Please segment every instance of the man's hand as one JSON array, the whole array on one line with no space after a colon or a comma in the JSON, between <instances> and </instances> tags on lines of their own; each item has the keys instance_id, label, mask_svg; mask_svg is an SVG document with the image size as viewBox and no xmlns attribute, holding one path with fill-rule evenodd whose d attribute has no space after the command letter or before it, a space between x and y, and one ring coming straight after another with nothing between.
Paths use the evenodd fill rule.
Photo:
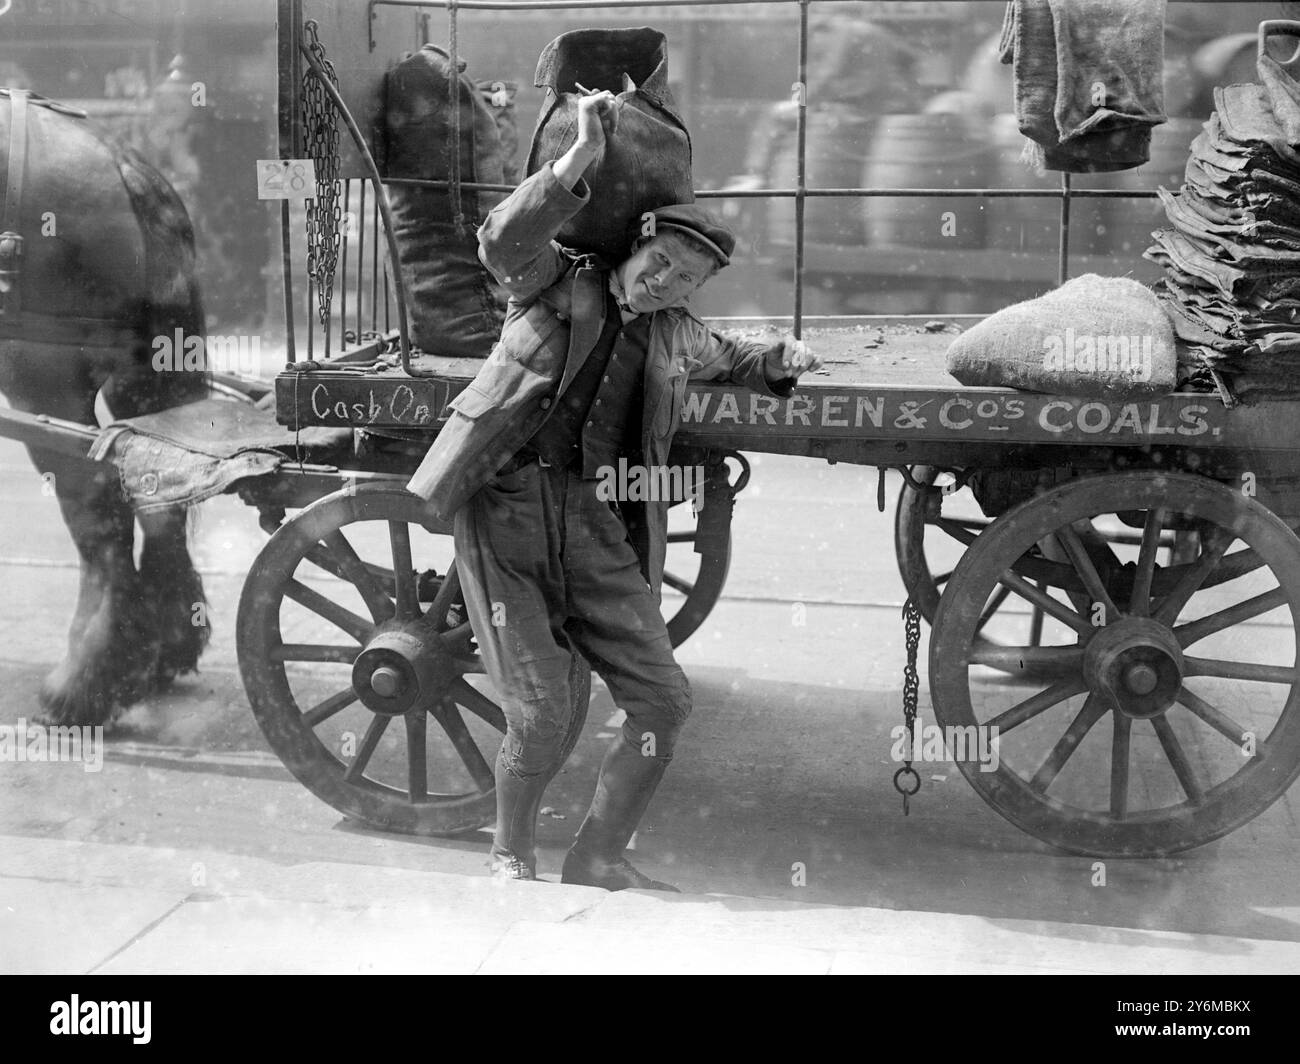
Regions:
<instances>
[{"instance_id":1,"label":"man's hand","mask_svg":"<svg viewBox=\"0 0 1300 1064\"><path fill-rule=\"evenodd\" d=\"M765 374L770 384L785 378L796 378L803 373L820 368L822 361L820 357L811 351L803 341L788 335L768 350L765 361Z\"/></svg>"},{"instance_id":2,"label":"man's hand","mask_svg":"<svg viewBox=\"0 0 1300 1064\"><path fill-rule=\"evenodd\" d=\"M597 153L604 147L607 138L616 132L621 104L613 94L606 90L600 91L586 90L578 86L583 93L578 103L577 128L577 144Z\"/></svg>"},{"instance_id":3,"label":"man's hand","mask_svg":"<svg viewBox=\"0 0 1300 1064\"><path fill-rule=\"evenodd\" d=\"M611 92L586 90L578 87L585 94L579 99L577 118L577 138L568 151L553 164L553 171L558 181L567 189L572 191L586 170L600 155L606 143L606 138L613 135L617 128L621 104Z\"/></svg>"}]
</instances>

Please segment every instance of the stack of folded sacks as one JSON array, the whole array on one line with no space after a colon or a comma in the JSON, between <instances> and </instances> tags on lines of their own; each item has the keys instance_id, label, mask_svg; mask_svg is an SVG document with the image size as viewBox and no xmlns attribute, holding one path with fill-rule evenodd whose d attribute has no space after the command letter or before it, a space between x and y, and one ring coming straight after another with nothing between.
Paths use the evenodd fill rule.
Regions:
<instances>
[{"instance_id":1,"label":"stack of folded sacks","mask_svg":"<svg viewBox=\"0 0 1300 1064\"><path fill-rule=\"evenodd\" d=\"M1258 60L1262 84L1233 85L1215 90L1216 110L1193 143L1182 189L1177 195L1158 190L1172 228L1160 230L1146 256L1167 271L1156 291L1179 339L1180 376L1194 383L1213 384L1230 404L1235 397L1300 394L1300 149L1300 86L1267 54Z\"/></svg>"}]
</instances>

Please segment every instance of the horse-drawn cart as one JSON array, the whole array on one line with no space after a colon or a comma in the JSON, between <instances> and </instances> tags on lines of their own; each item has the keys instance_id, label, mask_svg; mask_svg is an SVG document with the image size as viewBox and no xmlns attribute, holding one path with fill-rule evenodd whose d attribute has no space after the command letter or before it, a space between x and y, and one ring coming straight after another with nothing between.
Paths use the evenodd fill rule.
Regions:
<instances>
[{"instance_id":1,"label":"horse-drawn cart","mask_svg":"<svg viewBox=\"0 0 1300 1064\"><path fill-rule=\"evenodd\" d=\"M692 385L675 447L708 470L702 507L676 506L664 607L677 643L707 616L727 577L734 500L750 476L745 451L897 469L907 478L895 521L899 565L913 602L930 623L929 679L933 714L949 734L996 734L997 759L955 758L983 799L1023 830L1068 851L1103 857L1172 854L1222 836L1268 808L1300 774L1300 537L1300 487L1294 405L1278 402L1226 409L1216 396L1188 391L1134 404L959 386L942 370L945 345L968 321L865 318L817 322L802 333L824 356L827 370L781 401L722 385ZM487 825L495 812L491 755L506 722L485 680L460 595L449 531L403 486L435 434L446 402L470 381L479 362L426 355L411 349L381 175L366 136L374 82L397 54L385 50L387 33L411 32L411 4L281 2L282 157L311 158L341 203L361 206L358 230L313 219L306 247L283 206L286 309L293 338L295 302L305 290L312 336L275 381L275 418L283 430L275 469L225 485L257 510L270 537L248 575L239 608L238 654L248 698L270 745L299 780L340 812L384 830L439 836ZM578 681L569 750L584 724L589 685ZM492 3L450 5L453 67L457 11ZM767 323L731 320L724 327L760 331ZM307 284L293 267L308 251ZM345 306L321 301L322 286Z\"/></svg>"}]
</instances>

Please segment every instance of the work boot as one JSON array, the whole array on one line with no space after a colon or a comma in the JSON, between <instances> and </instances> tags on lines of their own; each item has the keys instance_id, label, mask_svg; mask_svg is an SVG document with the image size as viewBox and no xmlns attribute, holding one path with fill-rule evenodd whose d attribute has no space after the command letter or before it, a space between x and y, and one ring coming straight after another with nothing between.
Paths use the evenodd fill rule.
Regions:
<instances>
[{"instance_id":1,"label":"work boot","mask_svg":"<svg viewBox=\"0 0 1300 1064\"><path fill-rule=\"evenodd\" d=\"M495 766L495 780L497 807L497 820L491 852L490 869L494 878L525 880L536 880L535 836L537 819L543 794L551 779L550 773L520 779L506 768L504 747L498 754Z\"/></svg>"},{"instance_id":2,"label":"work boot","mask_svg":"<svg viewBox=\"0 0 1300 1064\"><path fill-rule=\"evenodd\" d=\"M667 761L641 755L639 749L618 738L603 761L591 807L563 864L561 883L602 887L607 890L642 889L678 892L676 887L652 879L640 872L626 860L623 854L667 767Z\"/></svg>"}]
</instances>

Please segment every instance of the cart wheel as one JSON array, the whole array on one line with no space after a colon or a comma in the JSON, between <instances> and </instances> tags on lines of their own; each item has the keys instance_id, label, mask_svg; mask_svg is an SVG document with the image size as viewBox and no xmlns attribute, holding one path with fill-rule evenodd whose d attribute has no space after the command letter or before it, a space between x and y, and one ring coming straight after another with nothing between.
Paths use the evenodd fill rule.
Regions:
<instances>
[{"instance_id":1,"label":"cart wheel","mask_svg":"<svg viewBox=\"0 0 1300 1064\"><path fill-rule=\"evenodd\" d=\"M667 628L673 648L683 644L704 622L720 597L729 572L731 553L730 531L722 543L704 553L694 553L697 522L688 505L671 510L662 602L667 620ZM675 527L678 510L685 511L680 520L684 527ZM688 555L685 549L681 544L690 544L693 552Z\"/></svg>"},{"instance_id":2,"label":"cart wheel","mask_svg":"<svg viewBox=\"0 0 1300 1064\"><path fill-rule=\"evenodd\" d=\"M677 648L699 628L716 604L726 583L731 559L731 521L733 494L724 461L712 467L705 480L704 507L697 515L689 502L682 501L670 507L662 601L662 605L672 646ZM742 464L741 479L748 481L748 464L737 454ZM744 487L743 481L738 481L735 492Z\"/></svg>"},{"instance_id":3,"label":"cart wheel","mask_svg":"<svg viewBox=\"0 0 1300 1064\"><path fill-rule=\"evenodd\" d=\"M953 493L958 498L921 491L905 483L899 497L895 514L895 546L900 575L908 594L916 603L924 619L932 625L944 587L951 576L955 560L949 565L935 564L927 552L927 531L932 532L930 550L942 555L945 548L934 543L935 539L949 538L948 554L958 545L964 551L991 522L981 514L968 490L963 489L967 498L964 505L959 493ZM1026 620L1028 645L1037 645L1041 637L1043 616L1038 606L1031 606ZM913 478L922 485L932 485L939 471L931 466L917 466L912 469ZM981 641L992 642L982 630L1007 601L1007 593L996 600L979 626L977 636ZM947 503L949 512L942 512Z\"/></svg>"},{"instance_id":4,"label":"cart wheel","mask_svg":"<svg viewBox=\"0 0 1300 1064\"><path fill-rule=\"evenodd\" d=\"M948 750L982 798L1021 829L1065 850L1092 856L1157 856L1175 853L1218 838L1251 819L1278 798L1300 773L1300 712L1296 670L1300 604L1300 538L1259 503L1203 477L1136 471L1074 480L1021 504L994 522L965 553L949 581L934 621L929 662L934 712L956 749ZM1043 609L1046 619L1042 645L991 647L976 636L987 603L1003 589ZM1116 514L1143 525L1134 545L1109 537L1116 564L1099 568L1078 529L1118 529ZM1005 669L1020 660L1050 674L1027 699L1022 689L976 682L982 665ZM1195 531L1195 558L1162 567L1155 562L1163 530ZM1032 586L1020 572L1039 544L1054 538L1070 561L1033 560L1045 586ZM1085 591L1088 608L1080 612L1062 588Z\"/></svg>"},{"instance_id":5,"label":"cart wheel","mask_svg":"<svg viewBox=\"0 0 1300 1064\"><path fill-rule=\"evenodd\" d=\"M952 567L933 566L927 554L926 537L927 526L940 528L965 547L991 522L982 516L972 502L973 513L965 516L942 512L942 505L948 497L918 490L905 482L896 506L895 519L895 543L898 566L905 588L927 622L933 622L943 588L952 574ZM933 485L939 470L930 466L914 466L911 472L916 482L928 486Z\"/></svg>"},{"instance_id":6,"label":"cart wheel","mask_svg":"<svg viewBox=\"0 0 1300 1064\"><path fill-rule=\"evenodd\" d=\"M451 835L489 825L495 816L494 763L506 718L486 685L457 578L449 528L432 523L420 500L399 487L375 484L332 494L306 508L276 530L253 564L241 595L237 631L239 665L252 710L272 749L307 788L341 813L383 830L420 835ZM586 720L591 672L576 654L571 677L574 709L562 753L567 759Z\"/></svg>"}]
</instances>

